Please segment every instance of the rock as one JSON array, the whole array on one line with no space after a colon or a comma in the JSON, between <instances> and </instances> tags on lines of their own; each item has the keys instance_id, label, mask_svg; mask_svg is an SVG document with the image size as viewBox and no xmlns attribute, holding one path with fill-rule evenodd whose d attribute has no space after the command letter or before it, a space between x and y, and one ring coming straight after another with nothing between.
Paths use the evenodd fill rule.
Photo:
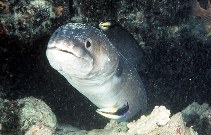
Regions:
<instances>
[{"instance_id":1,"label":"rock","mask_svg":"<svg viewBox=\"0 0 211 135\"><path fill-rule=\"evenodd\" d=\"M188 119L186 117L192 116L188 115L184 116L184 112L189 112L189 114L195 113L197 109L197 111L200 115L204 116L204 114L207 114L207 110L209 115L210 115L210 110L204 109L206 108L208 104L199 105L199 104L194 102L194 103L189 106L181 112L176 113L176 114L171 117L170 116L170 110L167 109L163 106L156 106L152 112L151 113L151 114L145 116L145 115L141 116L138 120L128 123L127 124L127 130L125 127L126 130L121 130L121 128L124 123L120 123L118 124L113 121L107 124L107 126L103 129L94 129L90 131L80 130L73 132L66 133L69 135L85 135L83 134L91 135L95 135L99 134L104 135L197 135L199 134L196 130L195 126L187 126L185 119ZM200 126L199 129L204 131L203 134L208 135L210 132L209 128ZM196 119L194 120L200 123L200 119ZM120 128L120 130L114 130Z\"/></svg>"},{"instance_id":2,"label":"rock","mask_svg":"<svg viewBox=\"0 0 211 135\"><path fill-rule=\"evenodd\" d=\"M167 109L163 106L159 106L161 107L156 106L153 111L152 111L150 115L146 116L141 116L141 118L136 121L132 122L127 125L129 129L128 132L128 133L132 135L133 134L140 134L142 135L147 134L154 130L160 126L163 126L167 124L167 123L170 119L170 110Z\"/></svg>"},{"instance_id":3,"label":"rock","mask_svg":"<svg viewBox=\"0 0 211 135\"><path fill-rule=\"evenodd\" d=\"M1 116L0 117L1 133L6 134L17 134L15 133L21 134L32 135L30 134L36 135L40 135L40 134L44 135L48 135L53 134L53 133L56 128L57 122L56 117L49 106L41 100L31 97L27 97L22 99L18 99L17 101L10 101L0 100L1 101L2 101L0 104L4 103L2 107L1 105L1 113L0 111Z\"/></svg>"},{"instance_id":4,"label":"rock","mask_svg":"<svg viewBox=\"0 0 211 135\"><path fill-rule=\"evenodd\" d=\"M52 132L55 130L57 122L56 117L51 110L49 106L48 106L42 101L38 99L31 97L27 98L21 99L17 101L20 107L21 107L19 112L18 115L18 116L20 120L19 126L21 133L27 133L36 132L36 134L40 134L45 131L53 133Z\"/></svg>"}]
</instances>

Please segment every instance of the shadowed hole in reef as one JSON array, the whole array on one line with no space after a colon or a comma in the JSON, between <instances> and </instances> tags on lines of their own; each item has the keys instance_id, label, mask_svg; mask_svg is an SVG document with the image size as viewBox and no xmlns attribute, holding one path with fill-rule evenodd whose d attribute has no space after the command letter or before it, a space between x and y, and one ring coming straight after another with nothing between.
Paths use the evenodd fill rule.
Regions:
<instances>
[{"instance_id":1,"label":"shadowed hole in reef","mask_svg":"<svg viewBox=\"0 0 211 135\"><path fill-rule=\"evenodd\" d=\"M205 42L195 37L190 35L190 33L185 33L187 34L178 38L161 38L158 40L152 40L148 39L146 44L154 45L154 48L146 54L144 59L146 60L147 65L145 70L142 74L149 99L150 106L159 105L164 105L171 109L173 113L180 111L185 107L195 101L199 103L206 102L210 104L211 101L208 95L210 95L209 86L210 86L209 82L211 75L209 70L210 68L209 56L210 50L210 46L209 41Z\"/></svg>"},{"instance_id":2,"label":"shadowed hole in reef","mask_svg":"<svg viewBox=\"0 0 211 135\"><path fill-rule=\"evenodd\" d=\"M2 56L1 59L2 59L1 63L6 67L5 71L8 71L2 75L8 76L5 81L9 82L7 86L5 82L4 88L6 95L2 98L11 99L9 100L16 99L31 96L41 99L47 103L55 114L57 118L59 124L69 124L76 127L83 129L103 128L108 121L94 111L98 108L76 90L67 82L65 78L55 71L49 64L45 54L47 44L49 37L44 37L42 40L34 42L31 46L27 45L23 45L19 43L13 42L9 44L5 44L1 45L1 48L6 48L8 51L1 51ZM26 48L21 48L23 46Z\"/></svg>"},{"instance_id":3,"label":"shadowed hole in reef","mask_svg":"<svg viewBox=\"0 0 211 135\"><path fill-rule=\"evenodd\" d=\"M5 69L1 71L2 75L5 79L4 88L7 94L3 97L10 99L14 99L31 96L44 100L52 109L56 115L59 123L69 123L74 126L80 127L84 129L103 128L108 120L103 117L98 115L95 111L96 107L81 94L78 92L56 71L52 69L47 60L45 53L46 47L49 37L42 38L42 40L35 42L30 46L15 42L2 42L1 49L1 64ZM141 77L143 78L149 101L149 109L151 110L156 105L164 105L171 109L173 113L180 111L189 104L194 101L201 102L206 102L210 103L209 91L210 87L209 81L211 76L209 60L210 48L210 42L203 42L195 37L191 37L187 31L186 33L179 38L173 38L169 39L162 37L156 40L152 35L152 39L148 38L145 44L152 48L149 50L145 50L145 54L144 59L146 63L146 67L141 73Z\"/></svg>"}]
</instances>

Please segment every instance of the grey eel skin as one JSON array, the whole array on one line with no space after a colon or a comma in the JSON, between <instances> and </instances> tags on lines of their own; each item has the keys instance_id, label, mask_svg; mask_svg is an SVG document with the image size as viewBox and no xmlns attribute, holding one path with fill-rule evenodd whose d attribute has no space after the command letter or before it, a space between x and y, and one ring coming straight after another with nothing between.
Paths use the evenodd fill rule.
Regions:
<instances>
[{"instance_id":1,"label":"grey eel skin","mask_svg":"<svg viewBox=\"0 0 211 135\"><path fill-rule=\"evenodd\" d=\"M147 96L141 79L136 69L139 62L141 62L141 58L142 54L140 49L134 38L125 30L117 26L107 31L103 31L88 24L73 23L69 23L58 28L51 37L49 41L46 53L48 59L51 66L67 79L67 81L94 104L99 108L97 112L106 117L117 120L118 122L130 120L135 116L146 112L147 108Z\"/></svg>"}]
</instances>

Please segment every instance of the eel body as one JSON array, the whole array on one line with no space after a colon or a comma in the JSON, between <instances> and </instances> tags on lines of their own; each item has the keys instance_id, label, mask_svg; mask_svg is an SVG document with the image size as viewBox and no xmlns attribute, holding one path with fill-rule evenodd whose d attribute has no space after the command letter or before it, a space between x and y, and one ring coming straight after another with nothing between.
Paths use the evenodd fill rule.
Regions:
<instances>
[{"instance_id":1,"label":"eel body","mask_svg":"<svg viewBox=\"0 0 211 135\"><path fill-rule=\"evenodd\" d=\"M111 30L103 31L88 24L73 23L69 23L58 28L51 37L49 41L46 53L48 59L51 66L66 78L69 83L85 96L94 104L99 108L97 112L109 118L119 121L126 121L141 113L142 115L147 109L147 96L141 79L136 69L138 63L141 59L141 50L133 37L126 31L120 28L111 28Z\"/></svg>"}]
</instances>

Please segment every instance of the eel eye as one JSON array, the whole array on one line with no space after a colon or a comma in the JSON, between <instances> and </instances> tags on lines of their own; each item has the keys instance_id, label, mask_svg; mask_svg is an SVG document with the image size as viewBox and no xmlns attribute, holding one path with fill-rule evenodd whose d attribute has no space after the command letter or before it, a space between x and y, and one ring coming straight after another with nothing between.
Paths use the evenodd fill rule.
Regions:
<instances>
[{"instance_id":1,"label":"eel eye","mask_svg":"<svg viewBox=\"0 0 211 135\"><path fill-rule=\"evenodd\" d=\"M89 49L92 45L91 39L87 39L85 42L85 48Z\"/></svg>"}]
</instances>

